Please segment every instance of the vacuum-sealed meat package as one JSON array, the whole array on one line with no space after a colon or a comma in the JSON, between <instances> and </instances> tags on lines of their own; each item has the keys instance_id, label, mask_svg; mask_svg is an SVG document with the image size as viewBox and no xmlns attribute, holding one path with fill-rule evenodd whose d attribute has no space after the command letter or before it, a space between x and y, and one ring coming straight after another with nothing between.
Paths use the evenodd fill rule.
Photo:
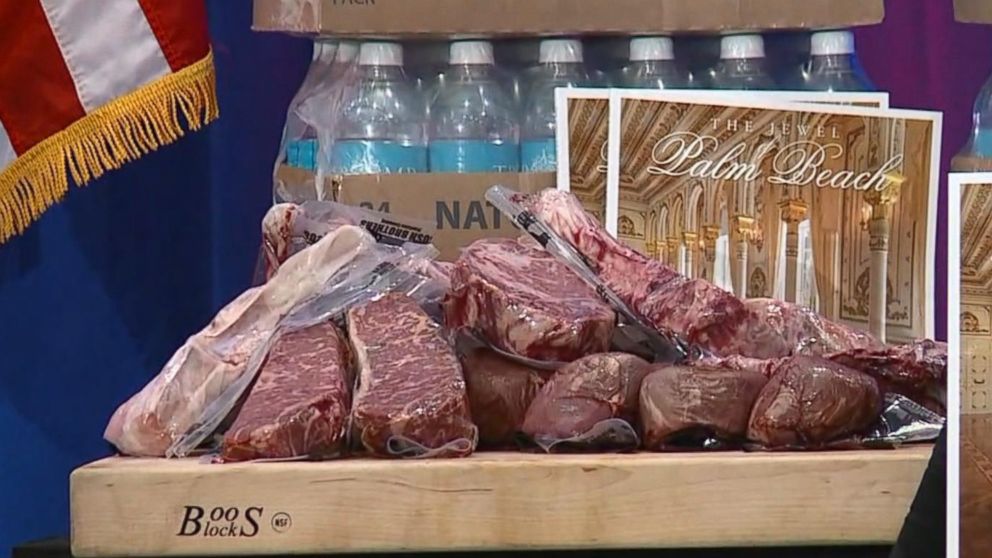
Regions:
<instances>
[{"instance_id":1,"label":"vacuum-sealed meat package","mask_svg":"<svg viewBox=\"0 0 992 558\"><path fill-rule=\"evenodd\" d=\"M451 291L445 302L445 325L455 330L468 330L503 352L539 361L569 362L583 356L608 350L616 318L615 314L584 281L545 250L511 239L484 239L476 242L464 250L456 262L451 275Z\"/></svg>"},{"instance_id":2,"label":"vacuum-sealed meat package","mask_svg":"<svg viewBox=\"0 0 992 558\"><path fill-rule=\"evenodd\" d=\"M655 451L709 447L723 448L741 445L745 440L752 408L767 379L764 375L753 371L683 366L669 366L654 370L643 380L640 393L640 418L644 449Z\"/></svg>"},{"instance_id":3,"label":"vacuum-sealed meat package","mask_svg":"<svg viewBox=\"0 0 992 558\"><path fill-rule=\"evenodd\" d=\"M875 380L866 374L820 357L796 356L783 362L758 396L749 419L748 436L750 440L770 449L814 449L828 446L832 442L863 433L880 417L883 407L883 397Z\"/></svg>"},{"instance_id":4,"label":"vacuum-sealed meat package","mask_svg":"<svg viewBox=\"0 0 992 558\"><path fill-rule=\"evenodd\" d=\"M852 349L830 355L831 360L870 375L877 380L884 392L899 394L908 397L936 413L946 414L946 394L947 344L935 341L922 339L904 345L890 346L873 349Z\"/></svg>"},{"instance_id":5,"label":"vacuum-sealed meat package","mask_svg":"<svg viewBox=\"0 0 992 558\"><path fill-rule=\"evenodd\" d=\"M623 451L637 448L640 440L635 428L638 418L639 396L642 381L651 369L651 365L639 357L623 353L602 353L588 356L571 363L558 370L546 383L528 408L521 431L541 448L548 452L564 450L602 450Z\"/></svg>"},{"instance_id":6,"label":"vacuum-sealed meat package","mask_svg":"<svg viewBox=\"0 0 992 558\"><path fill-rule=\"evenodd\" d=\"M345 334L330 320L280 334L272 346L254 384L223 439L221 458L227 462L260 459L283 459L301 457L320 458L335 457L344 450L351 399L350 348Z\"/></svg>"},{"instance_id":7,"label":"vacuum-sealed meat package","mask_svg":"<svg viewBox=\"0 0 992 558\"><path fill-rule=\"evenodd\" d=\"M116 410L107 427L104 437L124 454L144 456L186 455L214 433L249 386L263 363L274 334L284 320L296 316L295 323L302 324L308 319L315 323L329 318L354 304L405 285L409 274L395 272L397 267L412 259L433 257L437 252L431 246L386 247L378 245L367 232L355 226L343 226L330 233L313 246L289 258L272 279L264 285L250 289L223 308L206 328L189 338L150 383Z\"/></svg>"},{"instance_id":8,"label":"vacuum-sealed meat package","mask_svg":"<svg viewBox=\"0 0 992 558\"><path fill-rule=\"evenodd\" d=\"M358 383L352 413L352 430L357 439L373 455L385 457L459 457L468 455L477 447L478 431L471 419L465 382L458 357L438 324L429 317L415 300L403 295L391 294L348 311L348 329L358 368Z\"/></svg>"},{"instance_id":9,"label":"vacuum-sealed meat package","mask_svg":"<svg viewBox=\"0 0 992 558\"><path fill-rule=\"evenodd\" d=\"M461 358L473 421L479 429L479 446L488 449L505 449L515 446L517 433L522 426L527 410L551 372L536 369L504 357L487 348L476 347L463 351Z\"/></svg>"},{"instance_id":10,"label":"vacuum-sealed meat package","mask_svg":"<svg viewBox=\"0 0 992 558\"><path fill-rule=\"evenodd\" d=\"M262 242L266 264L266 279L270 279L277 269L290 257L305 248L314 244L330 232L344 225L354 225L366 229L378 243L399 246L407 243L420 244L429 244L433 241L434 227L430 222L370 210L329 201L306 201L300 204L284 203L275 205L267 212L262 221Z\"/></svg>"}]
</instances>

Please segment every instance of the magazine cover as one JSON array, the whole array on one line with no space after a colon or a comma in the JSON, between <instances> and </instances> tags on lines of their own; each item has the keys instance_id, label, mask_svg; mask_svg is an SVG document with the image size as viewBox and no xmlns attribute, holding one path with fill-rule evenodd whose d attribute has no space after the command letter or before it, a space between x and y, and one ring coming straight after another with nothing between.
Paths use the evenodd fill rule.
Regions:
<instances>
[{"instance_id":1,"label":"magazine cover","mask_svg":"<svg viewBox=\"0 0 992 558\"><path fill-rule=\"evenodd\" d=\"M607 142L609 134L609 89L568 88L557 90L556 95L558 160L557 183L559 189L573 192L583 203L585 207L602 221L607 212ZM846 104L884 108L888 108L889 94L884 92L838 92L834 93L785 91L754 92L714 91L665 91L665 96L680 95L690 99L709 98L741 98L741 94L753 98L758 94L762 99L800 102ZM616 216L606 224L609 230L616 235ZM652 93L642 91L646 96Z\"/></svg>"},{"instance_id":2,"label":"magazine cover","mask_svg":"<svg viewBox=\"0 0 992 558\"><path fill-rule=\"evenodd\" d=\"M933 335L933 273L941 117L940 113L767 100L761 101L621 91L611 95L606 220L616 214L616 234L629 245L694 277L704 278L742 297L772 297L805 305L833 320L858 327L893 343Z\"/></svg>"}]
</instances>

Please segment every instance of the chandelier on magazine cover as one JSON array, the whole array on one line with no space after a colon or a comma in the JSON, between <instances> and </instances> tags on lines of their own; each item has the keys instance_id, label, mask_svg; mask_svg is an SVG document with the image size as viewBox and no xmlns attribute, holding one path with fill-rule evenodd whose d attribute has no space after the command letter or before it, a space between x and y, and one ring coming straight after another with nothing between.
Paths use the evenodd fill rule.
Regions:
<instances>
[{"instance_id":1,"label":"chandelier on magazine cover","mask_svg":"<svg viewBox=\"0 0 992 558\"><path fill-rule=\"evenodd\" d=\"M218 117L215 78L204 0L0 0L0 131L0 244L20 233L67 193L70 181L81 186L103 174L181 137L187 128L195 130Z\"/></svg>"}]
</instances>

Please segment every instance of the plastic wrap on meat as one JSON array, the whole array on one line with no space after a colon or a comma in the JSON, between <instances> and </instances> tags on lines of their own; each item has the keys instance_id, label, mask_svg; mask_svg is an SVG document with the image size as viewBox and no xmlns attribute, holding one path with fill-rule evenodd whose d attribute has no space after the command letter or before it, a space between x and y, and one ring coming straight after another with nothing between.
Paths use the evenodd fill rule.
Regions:
<instances>
[{"instance_id":1,"label":"plastic wrap on meat","mask_svg":"<svg viewBox=\"0 0 992 558\"><path fill-rule=\"evenodd\" d=\"M824 358L811 356L797 356L784 361L760 393L751 413L747 438L768 448L817 448L839 439L864 432L880 415L883 403L879 387L873 377Z\"/></svg>"},{"instance_id":2,"label":"plastic wrap on meat","mask_svg":"<svg viewBox=\"0 0 992 558\"><path fill-rule=\"evenodd\" d=\"M267 359L234 422L224 437L221 455L224 461L238 461L258 459L281 459L307 456L313 458L334 457L343 449L350 406L351 377L348 340L333 323L326 322L282 335L270 350Z\"/></svg>"},{"instance_id":3,"label":"plastic wrap on meat","mask_svg":"<svg viewBox=\"0 0 992 558\"><path fill-rule=\"evenodd\" d=\"M508 239L488 239L478 241L465 249L457 261L451 275L452 289L445 303L446 324L449 328L470 330L480 335L492 345L511 354L542 361L568 362L586 355L607 350L616 319L614 312L593 290L564 264L545 251Z\"/></svg>"},{"instance_id":4,"label":"plastic wrap on meat","mask_svg":"<svg viewBox=\"0 0 992 558\"><path fill-rule=\"evenodd\" d=\"M335 274L359 256L374 249L375 241L361 228L346 226L335 230L309 249L292 256L265 285L250 289L223 308L209 325L186 341L151 382L116 410L106 429L104 437L124 454L142 456L164 456L169 447L195 423L207 407L230 387L245 372L248 359L266 340L283 316L329 281Z\"/></svg>"},{"instance_id":5,"label":"plastic wrap on meat","mask_svg":"<svg viewBox=\"0 0 992 558\"><path fill-rule=\"evenodd\" d=\"M731 444L744 442L747 432L752 406L768 380L763 374L738 370L681 366L668 366L651 372L643 381L640 393L640 420L644 449L655 451L684 447L698 447L712 439Z\"/></svg>"},{"instance_id":6,"label":"plastic wrap on meat","mask_svg":"<svg viewBox=\"0 0 992 558\"><path fill-rule=\"evenodd\" d=\"M516 436L522 426L527 410L551 372L536 370L501 356L489 349L477 348L465 352L461 359L466 382L472 418L479 430L479 447L490 449L505 449L515 446Z\"/></svg>"},{"instance_id":7,"label":"plastic wrap on meat","mask_svg":"<svg viewBox=\"0 0 992 558\"><path fill-rule=\"evenodd\" d=\"M837 352L850 353L835 359L870 373L896 378L895 384L905 384L905 375L929 379L931 390L940 385L934 378L943 376L947 364L940 365L931 341L922 341L903 347L885 347L866 333L828 320L807 309L782 301L756 300L740 301L730 294L704 281L684 278L670 267L646 257L615 239L585 210L572 194L556 190L545 190L533 196L518 195L514 201L522 204L542 222L571 244L584 256L603 283L659 330L676 333L719 356L739 356L761 359L782 358L797 354L832 355ZM898 366L908 366L909 374L898 372Z\"/></svg>"},{"instance_id":8,"label":"plastic wrap on meat","mask_svg":"<svg viewBox=\"0 0 992 558\"><path fill-rule=\"evenodd\" d=\"M540 391L526 413L522 431L539 446L548 451L559 449L622 450L635 449L639 443L635 428L638 418L639 394L642 381L651 369L651 365L639 357L623 353L606 353L588 356L567 365L556 372Z\"/></svg>"},{"instance_id":9,"label":"plastic wrap on meat","mask_svg":"<svg viewBox=\"0 0 992 558\"><path fill-rule=\"evenodd\" d=\"M942 414L945 412L944 397L947 363L947 344L928 340L918 340L908 344L872 349L855 349L831 355L831 360L871 375L879 382L884 391L901 394L912 399L934 411Z\"/></svg>"},{"instance_id":10,"label":"plastic wrap on meat","mask_svg":"<svg viewBox=\"0 0 992 558\"><path fill-rule=\"evenodd\" d=\"M736 355L724 357L720 357L709 355L704 355L688 363L691 366L701 368L708 368L725 369L748 372L762 375L767 378L771 377L784 359L761 359Z\"/></svg>"},{"instance_id":11,"label":"plastic wrap on meat","mask_svg":"<svg viewBox=\"0 0 992 558\"><path fill-rule=\"evenodd\" d=\"M815 311L799 305L772 299L757 298L744 300L744 305L750 315L744 325L735 334L732 342L723 350L724 354L744 354L758 358L777 358L794 354L825 355L847 350L880 348L884 345L867 333L829 321Z\"/></svg>"},{"instance_id":12,"label":"plastic wrap on meat","mask_svg":"<svg viewBox=\"0 0 992 558\"><path fill-rule=\"evenodd\" d=\"M417 260L417 266L412 271L416 272L426 277L435 281L447 291L451 289L451 275L454 269L454 263L434 260L425 260Z\"/></svg>"},{"instance_id":13,"label":"plastic wrap on meat","mask_svg":"<svg viewBox=\"0 0 992 558\"><path fill-rule=\"evenodd\" d=\"M625 301L660 330L677 332L690 342L722 354L741 354L756 357L759 353L753 346L740 353L728 351L739 331L747 325L750 315L741 301L726 291L702 279L690 279L680 276L668 279L668 270L664 270L665 283L647 292L642 296ZM608 275L624 275L631 272L611 269ZM623 276L622 281L629 280Z\"/></svg>"},{"instance_id":14,"label":"plastic wrap on meat","mask_svg":"<svg viewBox=\"0 0 992 558\"><path fill-rule=\"evenodd\" d=\"M275 272L288 258L318 241L330 232L342 226L351 225L363 227L379 243L398 246L406 242L417 244L429 244L433 238L433 226L423 221L372 211L364 208L327 201L310 200L301 204L285 203L274 205L265 215L262 222L262 235L266 266L266 279L270 279Z\"/></svg>"},{"instance_id":15,"label":"plastic wrap on meat","mask_svg":"<svg viewBox=\"0 0 992 558\"><path fill-rule=\"evenodd\" d=\"M348 332L353 346L359 374L352 415L354 432L364 447L375 455L386 457L457 457L469 455L477 444L477 429L471 420L465 382L457 355L442 334L440 326L433 322L414 300L404 295L389 294L374 302L348 310Z\"/></svg>"}]
</instances>

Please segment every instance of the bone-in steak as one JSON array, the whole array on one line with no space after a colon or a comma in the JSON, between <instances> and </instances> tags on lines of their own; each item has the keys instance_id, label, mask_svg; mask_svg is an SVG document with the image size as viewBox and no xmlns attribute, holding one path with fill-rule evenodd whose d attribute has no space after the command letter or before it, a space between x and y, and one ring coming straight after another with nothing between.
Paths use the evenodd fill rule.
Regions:
<instances>
[{"instance_id":1,"label":"bone-in steak","mask_svg":"<svg viewBox=\"0 0 992 558\"><path fill-rule=\"evenodd\" d=\"M267 458L287 458L300 456L329 457L338 454L342 448L350 405L349 345L344 335L333 323L326 322L282 335L274 345L236 419L224 438L222 456L225 462Z\"/></svg>"},{"instance_id":2,"label":"bone-in steak","mask_svg":"<svg viewBox=\"0 0 992 558\"><path fill-rule=\"evenodd\" d=\"M348 311L348 328L359 370L359 386L353 408L354 431L365 448L376 455L387 457L454 457L467 455L474 450L478 431L471 421L465 384L460 363L453 349L442 334L441 328L408 296L393 293L360 307Z\"/></svg>"},{"instance_id":3,"label":"bone-in steak","mask_svg":"<svg viewBox=\"0 0 992 558\"><path fill-rule=\"evenodd\" d=\"M586 355L607 350L615 321L615 314L586 283L546 251L511 239L488 239L475 242L462 252L451 275L452 289L445 304L446 325L454 329L468 329L477 332L493 345L507 352L538 360L568 362Z\"/></svg>"}]
</instances>

